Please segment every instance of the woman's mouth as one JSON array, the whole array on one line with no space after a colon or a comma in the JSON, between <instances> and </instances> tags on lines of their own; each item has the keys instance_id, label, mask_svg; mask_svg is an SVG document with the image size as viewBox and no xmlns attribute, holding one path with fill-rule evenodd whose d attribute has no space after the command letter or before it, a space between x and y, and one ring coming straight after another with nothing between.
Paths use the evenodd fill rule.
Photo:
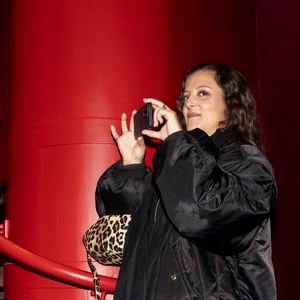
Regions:
<instances>
[{"instance_id":1,"label":"woman's mouth","mask_svg":"<svg viewBox=\"0 0 300 300\"><path fill-rule=\"evenodd\" d=\"M202 115L201 114L194 112L188 112L187 117L188 118L198 117Z\"/></svg>"}]
</instances>

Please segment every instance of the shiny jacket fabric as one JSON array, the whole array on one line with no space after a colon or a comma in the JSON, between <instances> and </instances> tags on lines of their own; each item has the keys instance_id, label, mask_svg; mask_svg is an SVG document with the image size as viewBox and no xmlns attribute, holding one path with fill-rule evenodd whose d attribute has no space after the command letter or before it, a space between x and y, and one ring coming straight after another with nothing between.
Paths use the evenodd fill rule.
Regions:
<instances>
[{"instance_id":1,"label":"shiny jacket fabric","mask_svg":"<svg viewBox=\"0 0 300 300\"><path fill-rule=\"evenodd\" d=\"M157 150L153 160L153 173L142 164L124 166L118 161L103 174L97 184L96 197L96 206L99 215L122 213L131 213L133 217L126 238L123 263L120 271L114 300L137 300L240 299L260 299L267 300L276 299L275 281L271 257L270 212L272 200L276 197L276 185L271 166L261 152L255 147L243 144L225 148L223 132L218 131L210 138L202 131L197 129L190 132L181 131L170 135Z\"/></svg>"}]
</instances>

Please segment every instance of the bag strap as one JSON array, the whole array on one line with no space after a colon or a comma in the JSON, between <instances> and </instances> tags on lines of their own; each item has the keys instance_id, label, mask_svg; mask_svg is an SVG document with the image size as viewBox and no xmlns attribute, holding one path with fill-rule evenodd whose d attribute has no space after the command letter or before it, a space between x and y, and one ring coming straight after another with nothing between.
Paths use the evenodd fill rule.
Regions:
<instances>
[{"instance_id":1,"label":"bag strap","mask_svg":"<svg viewBox=\"0 0 300 300\"><path fill-rule=\"evenodd\" d=\"M93 275L94 291L94 300L99 300L100 298L100 287L99 276L97 272L97 270L92 261L92 258L88 252L87 253L87 258L88 264Z\"/></svg>"}]
</instances>

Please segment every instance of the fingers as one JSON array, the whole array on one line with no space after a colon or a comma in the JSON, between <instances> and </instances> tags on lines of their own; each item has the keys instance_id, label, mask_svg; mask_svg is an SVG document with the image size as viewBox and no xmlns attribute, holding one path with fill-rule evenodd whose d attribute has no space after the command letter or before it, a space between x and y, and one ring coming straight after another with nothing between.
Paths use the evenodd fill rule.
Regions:
<instances>
[{"instance_id":1,"label":"fingers","mask_svg":"<svg viewBox=\"0 0 300 300\"><path fill-rule=\"evenodd\" d=\"M164 117L165 117L167 112L166 107L166 105L164 104L162 105L155 111L157 120L158 120L159 124L162 124L164 121Z\"/></svg>"},{"instance_id":2,"label":"fingers","mask_svg":"<svg viewBox=\"0 0 300 300\"><path fill-rule=\"evenodd\" d=\"M129 127L130 128L128 131L127 120L127 116L124 112L121 116L121 135L123 135L130 132L131 134L134 130L133 131L134 125L134 114L137 112L134 110L131 115L131 117ZM113 138L115 141L120 137L117 131L115 126L113 125L111 125L110 128L111 134Z\"/></svg>"},{"instance_id":3,"label":"fingers","mask_svg":"<svg viewBox=\"0 0 300 300\"><path fill-rule=\"evenodd\" d=\"M130 130L130 131L134 131L134 116L137 111L135 110L133 110L131 115L130 124L130 128L129 126Z\"/></svg>"},{"instance_id":4,"label":"fingers","mask_svg":"<svg viewBox=\"0 0 300 300\"><path fill-rule=\"evenodd\" d=\"M124 112L121 116L121 129L123 135L125 133L128 132L127 121L127 117L125 113Z\"/></svg>"},{"instance_id":5,"label":"fingers","mask_svg":"<svg viewBox=\"0 0 300 300\"><path fill-rule=\"evenodd\" d=\"M142 131L142 134L152 138L161 139L161 136L159 131L154 131L145 129L145 130Z\"/></svg>"},{"instance_id":6,"label":"fingers","mask_svg":"<svg viewBox=\"0 0 300 300\"><path fill-rule=\"evenodd\" d=\"M124 112L121 116L121 128L122 134L127 133L129 131L134 131L134 116L136 112L136 110L133 110L131 114L131 116L129 124L129 128L128 130L127 121L127 116Z\"/></svg>"},{"instance_id":7,"label":"fingers","mask_svg":"<svg viewBox=\"0 0 300 300\"><path fill-rule=\"evenodd\" d=\"M168 120L168 115L173 111L161 101L151 98L146 98L142 100L146 103L151 103L154 109L153 122L154 120L154 128L164 123ZM129 130L127 123L127 115L124 113L122 113L121 118L121 134L119 135L114 125L110 126L111 135L115 141L120 137L129 137L133 135L134 127L134 116L137 110L133 110L130 117L129 126ZM145 130L142 133L152 138L156 138L161 139L161 135L159 131ZM141 146L145 145L144 139L142 137L135 141Z\"/></svg>"},{"instance_id":8,"label":"fingers","mask_svg":"<svg viewBox=\"0 0 300 300\"><path fill-rule=\"evenodd\" d=\"M156 99L150 98L145 98L142 100L146 103L151 103L154 109L153 119L154 121L154 127L158 126L160 124L164 123L167 116L168 111L170 111L170 110L163 102Z\"/></svg>"},{"instance_id":9,"label":"fingers","mask_svg":"<svg viewBox=\"0 0 300 300\"><path fill-rule=\"evenodd\" d=\"M110 128L111 134L114 140L117 140L119 136L114 125L111 125Z\"/></svg>"},{"instance_id":10,"label":"fingers","mask_svg":"<svg viewBox=\"0 0 300 300\"><path fill-rule=\"evenodd\" d=\"M155 109L156 108L163 106L164 104L163 102L153 98L145 98L142 100L146 103L151 103Z\"/></svg>"}]
</instances>

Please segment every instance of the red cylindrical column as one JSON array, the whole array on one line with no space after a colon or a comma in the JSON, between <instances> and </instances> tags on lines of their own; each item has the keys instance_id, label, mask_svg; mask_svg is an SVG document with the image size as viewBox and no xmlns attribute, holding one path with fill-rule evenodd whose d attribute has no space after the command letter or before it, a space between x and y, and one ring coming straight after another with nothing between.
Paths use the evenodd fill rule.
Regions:
<instances>
[{"instance_id":1,"label":"red cylindrical column","mask_svg":"<svg viewBox=\"0 0 300 300\"><path fill-rule=\"evenodd\" d=\"M20 0L13 1L12 106L7 224L8 238L31 251L56 261L87 270L85 252L81 242L83 233L97 218L94 205L94 190L99 175L119 156L110 136L109 127L111 123L119 124L119 117L123 111L130 112L141 105L143 96L162 99L174 108L175 98L180 88L180 78L187 67L207 59L215 59L234 63L249 75L251 80L255 82L255 7L249 2L247 9L239 4L239 0L226 1L226 5L209 4L204 1L169 1L154 0L150 2L137 0L129 1L91 0L87 1L69 0ZM7 264L5 268L5 300L26 299L68 299L87 299L89 293L31 273L13 264ZM98 267L101 274L116 277L119 268ZM240 9L247 12L247 17L240 18ZM238 29L235 21L240 22Z\"/></svg>"}]
</instances>

